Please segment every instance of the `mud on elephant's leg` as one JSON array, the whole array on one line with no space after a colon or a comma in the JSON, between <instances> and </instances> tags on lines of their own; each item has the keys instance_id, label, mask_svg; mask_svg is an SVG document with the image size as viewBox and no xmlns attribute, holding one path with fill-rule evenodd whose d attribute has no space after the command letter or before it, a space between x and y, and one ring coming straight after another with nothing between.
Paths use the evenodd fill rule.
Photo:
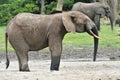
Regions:
<instances>
[{"instance_id":1,"label":"mud on elephant's leg","mask_svg":"<svg viewBox=\"0 0 120 80\"><path fill-rule=\"evenodd\" d=\"M51 65L50 69L51 71L55 70L58 71L59 70L60 60L60 56L52 56L51 59Z\"/></svg>"},{"instance_id":2,"label":"mud on elephant's leg","mask_svg":"<svg viewBox=\"0 0 120 80\"><path fill-rule=\"evenodd\" d=\"M53 38L49 40L49 46L51 54L51 65L50 69L51 71L55 70L58 71L59 69L60 61L62 50L62 40L59 38L55 39L57 38Z\"/></svg>"}]
</instances>

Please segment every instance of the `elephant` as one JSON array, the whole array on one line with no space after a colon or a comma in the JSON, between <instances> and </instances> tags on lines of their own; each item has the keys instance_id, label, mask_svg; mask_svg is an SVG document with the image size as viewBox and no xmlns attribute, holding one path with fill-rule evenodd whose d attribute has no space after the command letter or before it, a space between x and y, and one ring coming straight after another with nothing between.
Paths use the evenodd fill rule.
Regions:
<instances>
[{"instance_id":1,"label":"elephant","mask_svg":"<svg viewBox=\"0 0 120 80\"><path fill-rule=\"evenodd\" d=\"M120 28L120 17L115 20L115 25L118 24Z\"/></svg>"},{"instance_id":2,"label":"elephant","mask_svg":"<svg viewBox=\"0 0 120 80\"><path fill-rule=\"evenodd\" d=\"M65 12L48 15L43 15L28 13L20 13L15 16L8 24L5 34L6 48L6 70L9 66L9 62L10 63L8 55L8 51L7 46L8 40L14 49L18 59L19 63L19 71L31 71L29 70L28 61L28 52L31 51L37 51L47 47L49 47L49 49L51 53L51 63L50 70L53 71L53 70L58 71L59 69L60 61L62 50L62 41L65 35L66 34L71 32L72 33L78 32L79 33L87 32L89 35L93 36L94 40L94 60L96 59L96 55L98 47L99 38L98 31L94 23L89 17L82 13L77 11L67 11L69 12Z\"/></svg>"},{"instance_id":3,"label":"elephant","mask_svg":"<svg viewBox=\"0 0 120 80\"><path fill-rule=\"evenodd\" d=\"M109 5L106 5L99 2L89 3L78 2L74 4L71 10L74 11L79 11L87 15L96 25L99 31L100 31L100 18L106 17L105 16L109 18L111 24L111 28L113 31L113 22L114 24L112 13L110 9Z\"/></svg>"}]
</instances>

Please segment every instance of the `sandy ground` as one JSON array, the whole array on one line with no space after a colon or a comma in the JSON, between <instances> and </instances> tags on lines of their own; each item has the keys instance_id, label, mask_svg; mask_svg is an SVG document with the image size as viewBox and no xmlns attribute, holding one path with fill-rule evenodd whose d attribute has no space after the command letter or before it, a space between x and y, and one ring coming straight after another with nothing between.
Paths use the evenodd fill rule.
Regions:
<instances>
[{"instance_id":1,"label":"sandy ground","mask_svg":"<svg viewBox=\"0 0 120 80\"><path fill-rule=\"evenodd\" d=\"M48 69L50 69L50 55L48 50L44 50L37 52L30 52L29 57L29 66L31 71L29 72L19 72L18 69L18 64L15 53L14 55L13 53L15 52L9 52L9 56L11 63L8 69L6 71L5 66L5 56L4 52L0 52L0 80L120 80L120 50L118 49L99 49L98 52L97 57L97 61L95 62L92 61L92 52L93 48L79 47L74 47L67 49L63 50L63 52L59 71L52 71L52 72ZM89 53L88 51L89 49Z\"/></svg>"},{"instance_id":2,"label":"sandy ground","mask_svg":"<svg viewBox=\"0 0 120 80\"><path fill-rule=\"evenodd\" d=\"M59 71L55 71L51 72L49 69L50 63L50 61L29 61L29 64L31 72L19 72L18 70L18 66L17 61L12 61L10 66L6 71L5 66L5 64L3 63L0 64L0 80L120 80L120 61L104 61L90 62L86 61L88 62L71 62L61 61L60 69Z\"/></svg>"}]
</instances>

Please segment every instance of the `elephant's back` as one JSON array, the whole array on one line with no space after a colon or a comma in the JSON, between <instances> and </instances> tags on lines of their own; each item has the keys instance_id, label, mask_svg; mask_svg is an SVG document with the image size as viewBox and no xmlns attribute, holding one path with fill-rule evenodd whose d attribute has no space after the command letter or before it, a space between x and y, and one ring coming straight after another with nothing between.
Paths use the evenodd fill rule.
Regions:
<instances>
[{"instance_id":1,"label":"elephant's back","mask_svg":"<svg viewBox=\"0 0 120 80\"><path fill-rule=\"evenodd\" d=\"M89 8L92 8L93 3L88 3L78 2L74 4L72 8L73 12L75 10L80 11L89 10Z\"/></svg>"},{"instance_id":2,"label":"elephant's back","mask_svg":"<svg viewBox=\"0 0 120 80\"><path fill-rule=\"evenodd\" d=\"M25 27L30 26L34 26L40 23L38 22L41 21L43 18L43 16L37 14L25 13L21 13L17 15L16 15L14 19L14 23L18 25L19 26L25 26L23 27L27 26Z\"/></svg>"},{"instance_id":3,"label":"elephant's back","mask_svg":"<svg viewBox=\"0 0 120 80\"><path fill-rule=\"evenodd\" d=\"M91 3L86 3L78 2L74 4L72 8L72 11L79 11L83 13L92 19L94 15L94 11L95 12L93 8L92 10L93 6L91 6Z\"/></svg>"}]
</instances>

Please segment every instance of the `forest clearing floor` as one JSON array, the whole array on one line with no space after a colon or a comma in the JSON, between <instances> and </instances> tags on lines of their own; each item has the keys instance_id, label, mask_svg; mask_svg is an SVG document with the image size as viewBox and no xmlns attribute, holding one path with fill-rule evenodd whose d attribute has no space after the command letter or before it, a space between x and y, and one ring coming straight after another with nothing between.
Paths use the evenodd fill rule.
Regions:
<instances>
[{"instance_id":1,"label":"forest clearing floor","mask_svg":"<svg viewBox=\"0 0 120 80\"><path fill-rule=\"evenodd\" d=\"M29 66L31 71L29 72L20 72L19 70L18 61L15 54L14 55L14 51L10 51L9 54L10 62L11 62L9 67L6 71L5 66L6 68L5 61L5 53L4 51L0 51L0 80L120 80L120 49L108 48L107 49L99 48L97 56L97 61L95 62L92 61L93 53L92 55L93 49L93 47L80 47L76 46L78 47L73 47L65 48L63 51L61 58L62 58L61 61L59 71L50 71L50 53L48 49L41 50L36 52L30 52L29 55Z\"/></svg>"}]
</instances>

